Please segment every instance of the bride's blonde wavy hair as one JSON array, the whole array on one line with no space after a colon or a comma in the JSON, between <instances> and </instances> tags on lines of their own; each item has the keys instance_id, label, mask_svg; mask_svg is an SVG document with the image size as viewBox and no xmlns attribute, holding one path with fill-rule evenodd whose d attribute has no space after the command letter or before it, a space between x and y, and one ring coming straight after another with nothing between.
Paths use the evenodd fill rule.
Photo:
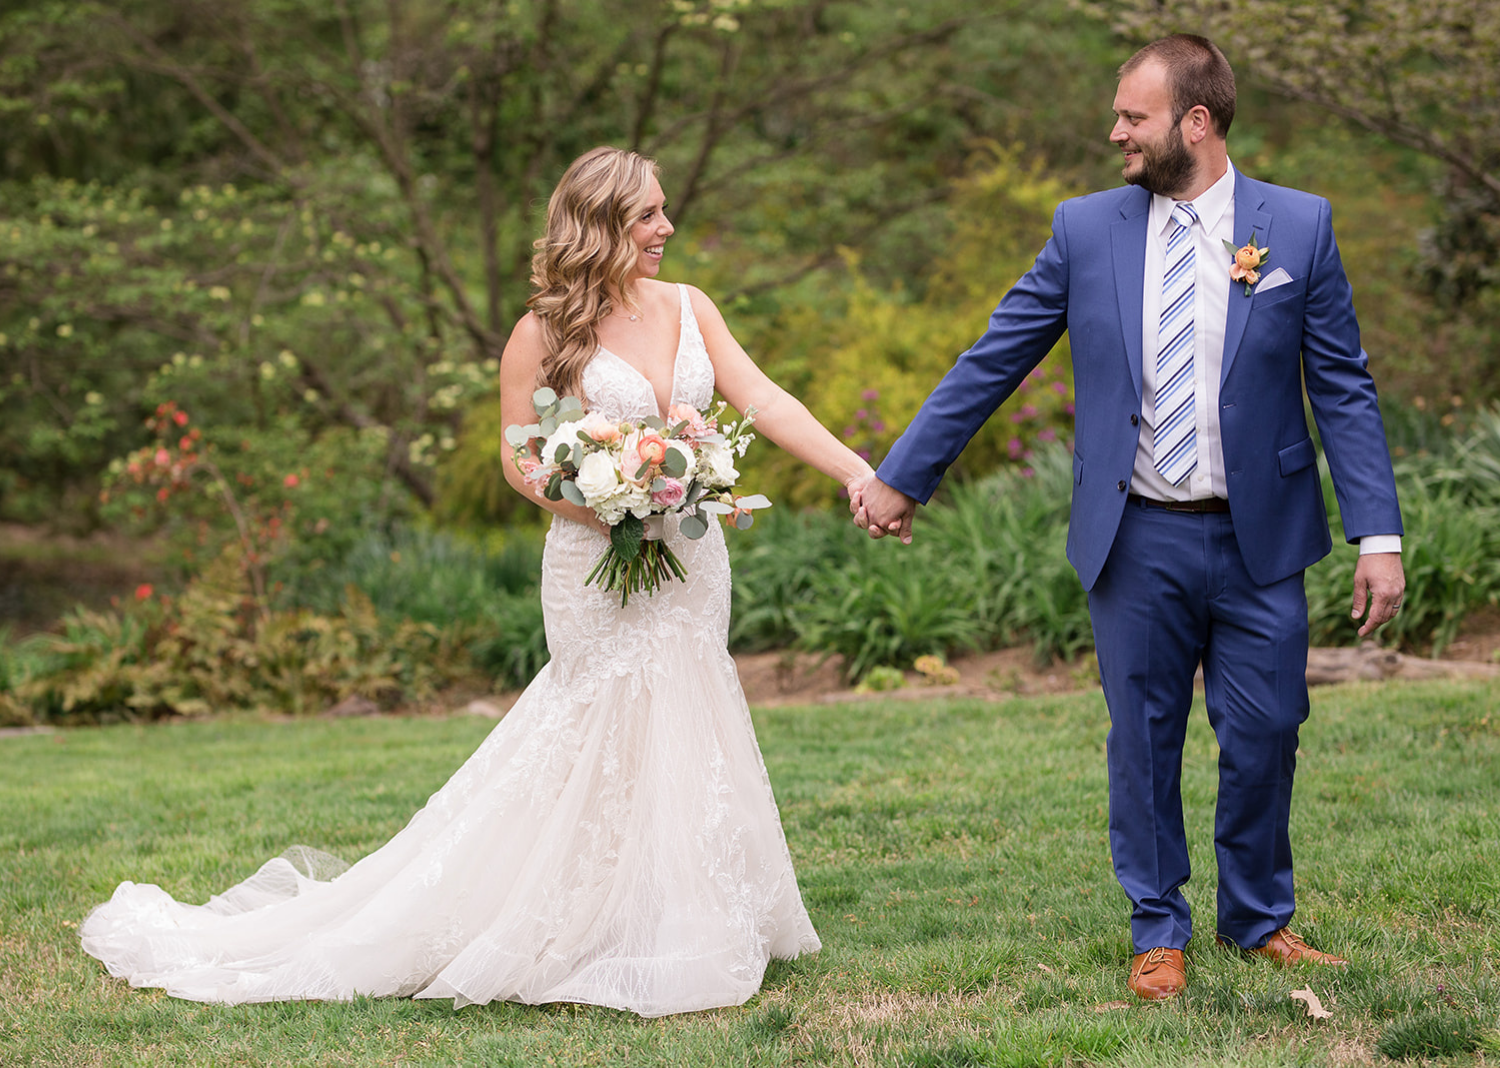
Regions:
<instances>
[{"instance_id":1,"label":"bride's blonde wavy hair","mask_svg":"<svg viewBox=\"0 0 1500 1068\"><path fill-rule=\"evenodd\" d=\"M531 281L536 290L527 302L542 324L546 352L541 360L540 382L562 395L582 396L582 371L598 348L597 324L613 311L612 290L631 311L639 311L624 286L639 253L628 232L647 204L652 179L658 176L657 162L633 152L605 146L587 152L569 166L549 199L544 236L535 241Z\"/></svg>"}]
</instances>

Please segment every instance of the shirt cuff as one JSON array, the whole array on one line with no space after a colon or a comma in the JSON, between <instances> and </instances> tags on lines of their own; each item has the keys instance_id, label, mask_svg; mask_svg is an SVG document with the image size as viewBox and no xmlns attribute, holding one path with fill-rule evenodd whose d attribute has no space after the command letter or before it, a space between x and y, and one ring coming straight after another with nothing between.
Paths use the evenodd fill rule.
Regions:
<instances>
[{"instance_id":1,"label":"shirt cuff","mask_svg":"<svg viewBox=\"0 0 1500 1068\"><path fill-rule=\"evenodd\" d=\"M1375 553L1398 553L1402 552L1401 535L1391 534L1387 535L1373 535L1365 536L1359 539L1359 554L1363 555Z\"/></svg>"}]
</instances>

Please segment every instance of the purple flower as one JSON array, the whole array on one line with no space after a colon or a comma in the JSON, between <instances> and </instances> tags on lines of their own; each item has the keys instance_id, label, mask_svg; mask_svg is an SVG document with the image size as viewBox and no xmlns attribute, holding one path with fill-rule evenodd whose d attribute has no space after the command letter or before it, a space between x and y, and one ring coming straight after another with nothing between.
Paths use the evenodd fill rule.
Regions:
<instances>
[{"instance_id":1,"label":"purple flower","mask_svg":"<svg viewBox=\"0 0 1500 1068\"><path fill-rule=\"evenodd\" d=\"M1011 459L1018 459L1022 451L1022 444L1020 440L1016 438L1011 438L1007 445L1009 455Z\"/></svg>"},{"instance_id":2,"label":"purple flower","mask_svg":"<svg viewBox=\"0 0 1500 1068\"><path fill-rule=\"evenodd\" d=\"M1034 477L1035 473L1034 469L1030 467L1023 467L1020 473L1023 478L1030 478Z\"/></svg>"},{"instance_id":3,"label":"purple flower","mask_svg":"<svg viewBox=\"0 0 1500 1068\"><path fill-rule=\"evenodd\" d=\"M1025 417L1030 418L1035 416L1038 410L1034 405L1028 404L1021 407L1021 414Z\"/></svg>"},{"instance_id":4,"label":"purple flower","mask_svg":"<svg viewBox=\"0 0 1500 1068\"><path fill-rule=\"evenodd\" d=\"M1054 391L1059 395L1066 395L1067 391L1067 387L1065 383L1061 381L1053 383Z\"/></svg>"},{"instance_id":5,"label":"purple flower","mask_svg":"<svg viewBox=\"0 0 1500 1068\"><path fill-rule=\"evenodd\" d=\"M868 461L870 460L871 456L870 450L862 448L862 449L857 450L857 455L862 459Z\"/></svg>"},{"instance_id":6,"label":"purple flower","mask_svg":"<svg viewBox=\"0 0 1500 1068\"><path fill-rule=\"evenodd\" d=\"M862 392L861 396L864 401L873 401L879 398L879 391L876 389L867 389Z\"/></svg>"},{"instance_id":7,"label":"purple flower","mask_svg":"<svg viewBox=\"0 0 1500 1068\"><path fill-rule=\"evenodd\" d=\"M870 426L871 431L877 433L883 432L886 428L885 423L881 420L876 419Z\"/></svg>"},{"instance_id":8,"label":"purple flower","mask_svg":"<svg viewBox=\"0 0 1500 1068\"><path fill-rule=\"evenodd\" d=\"M1012 423L1019 425L1024 421L1024 416L1018 412L1016 413L1012 413L1011 418Z\"/></svg>"},{"instance_id":9,"label":"purple flower","mask_svg":"<svg viewBox=\"0 0 1500 1068\"><path fill-rule=\"evenodd\" d=\"M1069 402L1064 405L1064 411L1067 415L1072 416L1075 414L1075 405L1071 402Z\"/></svg>"},{"instance_id":10,"label":"purple flower","mask_svg":"<svg viewBox=\"0 0 1500 1068\"><path fill-rule=\"evenodd\" d=\"M1038 432L1037 437L1039 441L1048 442L1055 441L1057 436L1055 430L1049 427Z\"/></svg>"},{"instance_id":11,"label":"purple flower","mask_svg":"<svg viewBox=\"0 0 1500 1068\"><path fill-rule=\"evenodd\" d=\"M844 428L843 432L843 436L847 438L853 437L857 432L857 427L853 425L849 425Z\"/></svg>"},{"instance_id":12,"label":"purple flower","mask_svg":"<svg viewBox=\"0 0 1500 1068\"><path fill-rule=\"evenodd\" d=\"M868 413L867 409L861 408L855 412L856 419L860 420L864 420L868 418Z\"/></svg>"}]
</instances>

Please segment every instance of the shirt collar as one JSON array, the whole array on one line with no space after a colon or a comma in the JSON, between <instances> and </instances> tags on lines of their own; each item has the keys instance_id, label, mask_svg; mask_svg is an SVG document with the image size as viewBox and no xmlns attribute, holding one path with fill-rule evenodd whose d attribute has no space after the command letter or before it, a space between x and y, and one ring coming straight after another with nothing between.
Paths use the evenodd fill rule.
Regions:
<instances>
[{"instance_id":1,"label":"shirt collar","mask_svg":"<svg viewBox=\"0 0 1500 1068\"><path fill-rule=\"evenodd\" d=\"M1206 233L1211 234L1233 202L1236 172L1231 162L1226 167L1225 173L1211 186L1191 202ZM1159 233L1164 231L1177 201L1160 194L1152 194L1151 223L1153 231Z\"/></svg>"}]
</instances>

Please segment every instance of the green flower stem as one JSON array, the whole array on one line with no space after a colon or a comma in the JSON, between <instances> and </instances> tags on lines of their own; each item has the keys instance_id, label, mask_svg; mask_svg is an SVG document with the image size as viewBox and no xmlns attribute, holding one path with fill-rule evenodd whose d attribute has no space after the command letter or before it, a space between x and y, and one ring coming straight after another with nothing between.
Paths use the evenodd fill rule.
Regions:
<instances>
[{"instance_id":1,"label":"green flower stem","mask_svg":"<svg viewBox=\"0 0 1500 1068\"><path fill-rule=\"evenodd\" d=\"M621 593L621 607L627 607L630 594L645 591L648 596L653 595L663 582L686 579L688 573L676 555L663 541L647 541L642 544L640 552L633 559L625 560L612 545L606 549L585 579L585 586L594 584L597 578L600 590Z\"/></svg>"}]
</instances>

